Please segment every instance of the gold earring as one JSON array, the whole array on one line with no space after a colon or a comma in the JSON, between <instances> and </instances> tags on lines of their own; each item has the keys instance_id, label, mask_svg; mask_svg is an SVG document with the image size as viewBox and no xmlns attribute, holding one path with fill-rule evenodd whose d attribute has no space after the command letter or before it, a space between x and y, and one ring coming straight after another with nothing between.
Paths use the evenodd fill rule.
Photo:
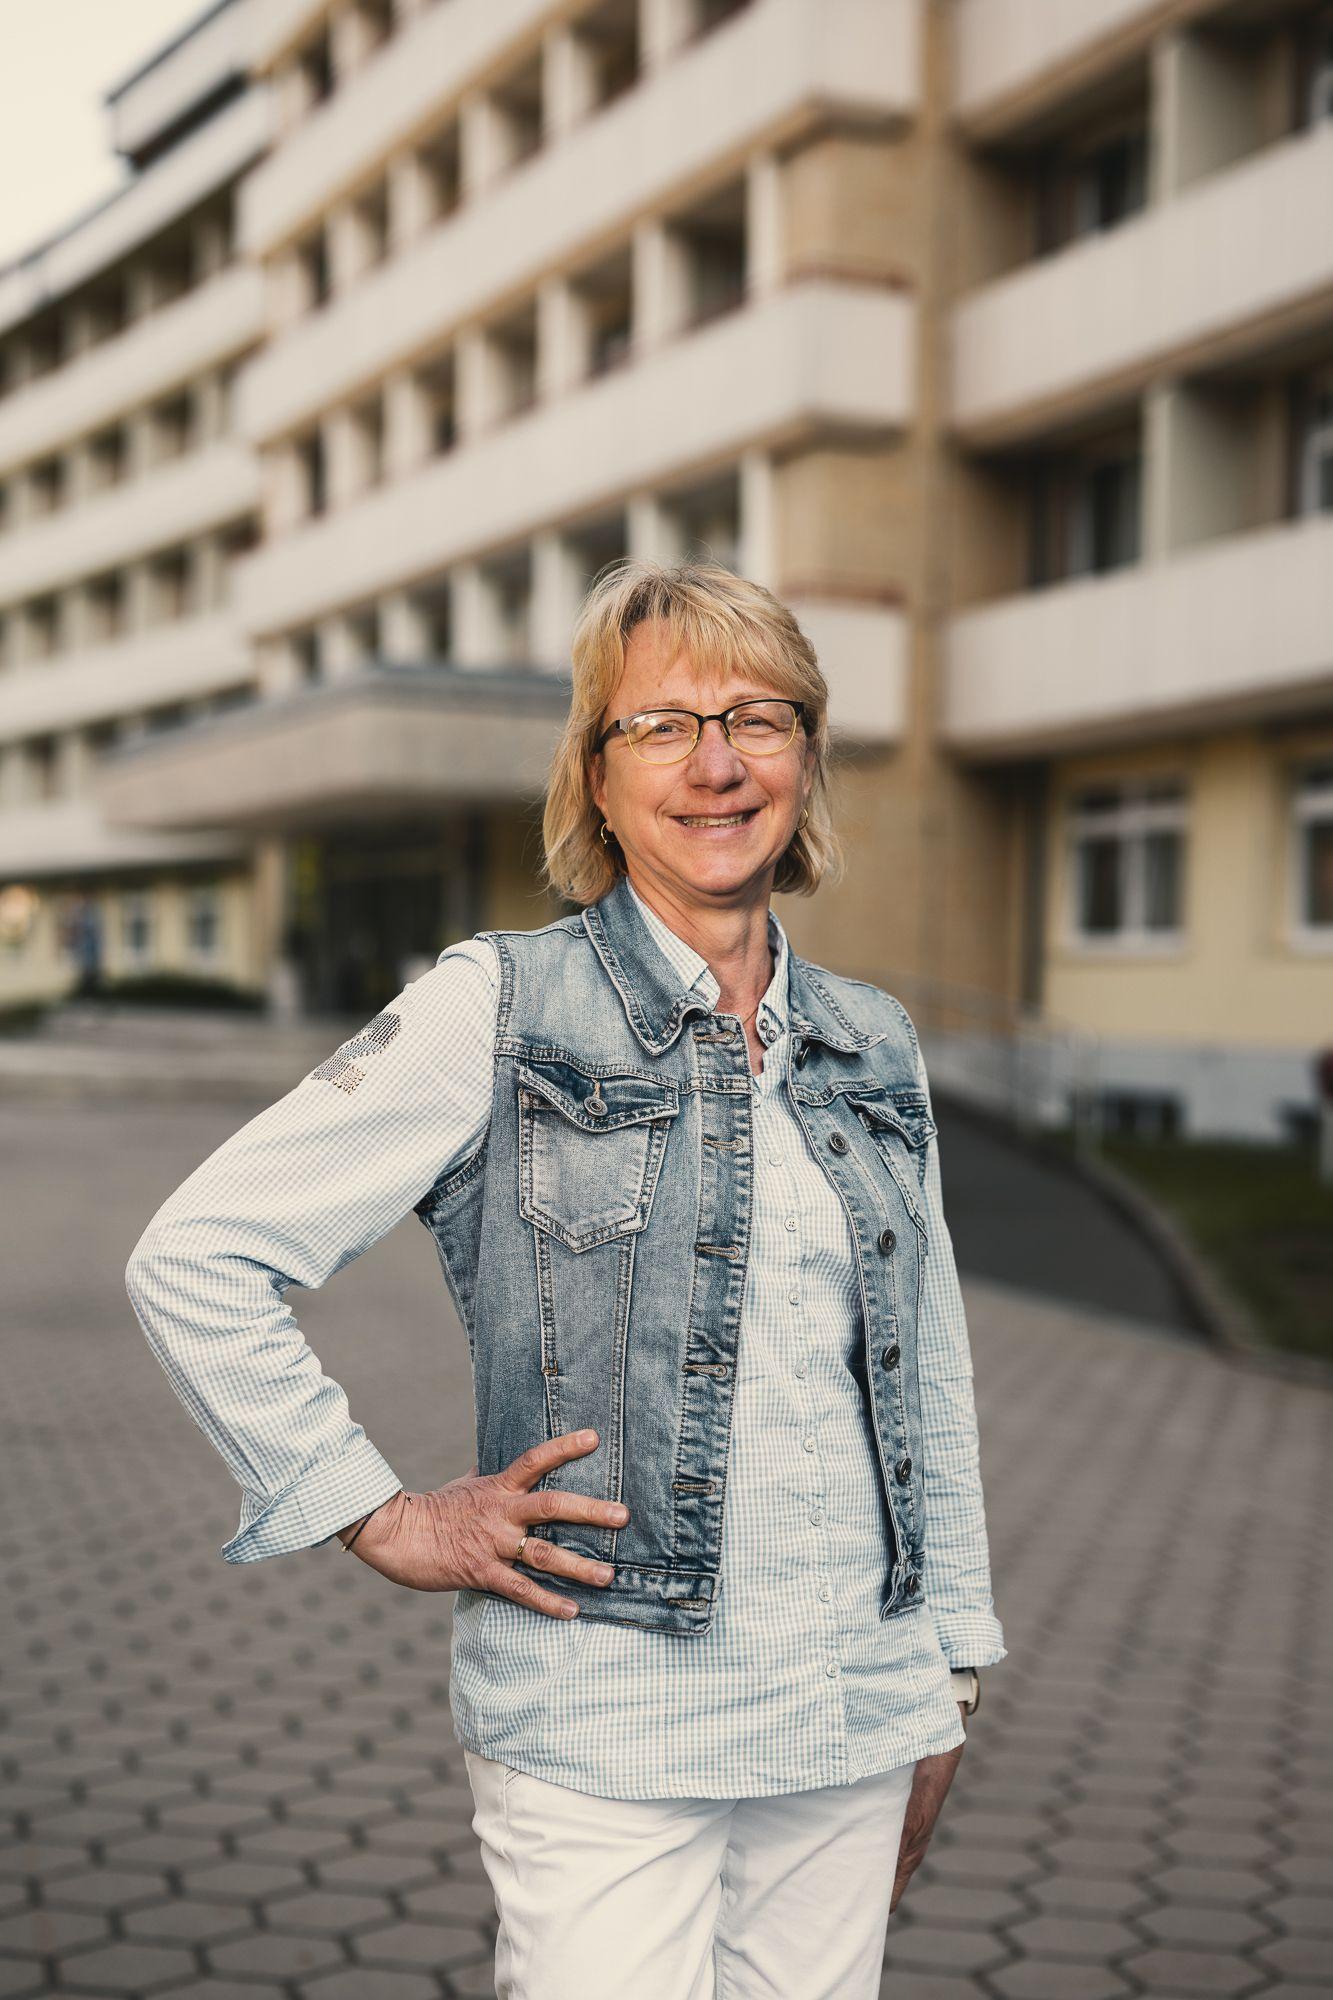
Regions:
<instances>
[{"instance_id":1,"label":"gold earring","mask_svg":"<svg viewBox=\"0 0 1333 2000\"><path fill-rule=\"evenodd\" d=\"M609 830L608 824L604 820L599 831L599 837L604 847L607 845L607 834Z\"/></svg>"},{"instance_id":2,"label":"gold earring","mask_svg":"<svg viewBox=\"0 0 1333 2000\"><path fill-rule=\"evenodd\" d=\"M808 809L803 808L797 823L797 830L803 829L808 820Z\"/></svg>"}]
</instances>

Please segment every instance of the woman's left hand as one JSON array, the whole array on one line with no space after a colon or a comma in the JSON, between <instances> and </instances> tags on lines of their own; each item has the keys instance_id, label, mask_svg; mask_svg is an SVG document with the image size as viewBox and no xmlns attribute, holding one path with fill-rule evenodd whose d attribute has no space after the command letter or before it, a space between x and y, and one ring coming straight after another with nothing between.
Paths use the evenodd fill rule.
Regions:
<instances>
[{"instance_id":1,"label":"woman's left hand","mask_svg":"<svg viewBox=\"0 0 1333 2000\"><path fill-rule=\"evenodd\" d=\"M907 1884L925 1856L942 1805L965 1749L964 1743L952 1750L918 1759L907 1806L890 1909L895 1912Z\"/></svg>"}]
</instances>

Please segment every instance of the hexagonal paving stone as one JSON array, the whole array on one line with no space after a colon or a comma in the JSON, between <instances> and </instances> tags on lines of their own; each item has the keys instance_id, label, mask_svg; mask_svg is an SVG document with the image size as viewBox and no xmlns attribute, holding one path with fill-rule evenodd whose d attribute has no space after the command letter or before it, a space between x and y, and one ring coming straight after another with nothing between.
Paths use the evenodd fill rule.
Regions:
<instances>
[{"instance_id":1,"label":"hexagonal paving stone","mask_svg":"<svg viewBox=\"0 0 1333 2000\"><path fill-rule=\"evenodd\" d=\"M1333 1953L1326 1937L1289 1936L1274 1940L1254 1953L1258 1961L1290 1979L1326 1982L1333 1987Z\"/></svg>"},{"instance_id":2,"label":"hexagonal paving stone","mask_svg":"<svg viewBox=\"0 0 1333 2000\"><path fill-rule=\"evenodd\" d=\"M1038 1957L1052 1956L1104 1963L1118 1953L1132 1948L1141 1941L1136 1932L1125 1924L1108 1919L1074 1914L1046 1914L1011 1925L1007 1932L1008 1942L1027 1955Z\"/></svg>"},{"instance_id":3,"label":"hexagonal paving stone","mask_svg":"<svg viewBox=\"0 0 1333 2000\"><path fill-rule=\"evenodd\" d=\"M1024 1895L1045 1913L1127 1918L1151 1904L1151 1896L1143 1886L1121 1879L1058 1873L1026 1885Z\"/></svg>"},{"instance_id":4,"label":"hexagonal paving stone","mask_svg":"<svg viewBox=\"0 0 1333 2000\"><path fill-rule=\"evenodd\" d=\"M187 1892L201 1900L244 1901L299 1888L305 1885L305 1879L299 1868L292 1866L281 1867L258 1860L231 1857L219 1861L194 1865L183 1872L182 1879Z\"/></svg>"},{"instance_id":5,"label":"hexagonal paving stone","mask_svg":"<svg viewBox=\"0 0 1333 2000\"><path fill-rule=\"evenodd\" d=\"M60 1960L60 1993L83 1994L88 1988L134 1990L181 1980L195 1972L195 1962L190 1952L170 1947L118 1940L80 1953L65 1955Z\"/></svg>"},{"instance_id":6,"label":"hexagonal paving stone","mask_svg":"<svg viewBox=\"0 0 1333 2000\"><path fill-rule=\"evenodd\" d=\"M1123 1968L1131 1977L1142 1982L1154 1999L1179 1996L1220 1996L1247 1993L1256 1986L1256 1968L1231 1953L1164 1947L1152 1947L1123 1960Z\"/></svg>"},{"instance_id":7,"label":"hexagonal paving stone","mask_svg":"<svg viewBox=\"0 0 1333 2000\"><path fill-rule=\"evenodd\" d=\"M369 1985L365 1968L355 1968L300 1983L298 1990L304 2000L437 2000L441 1989L437 1980L421 1973L380 1969L373 1974L374 1986Z\"/></svg>"},{"instance_id":8,"label":"hexagonal paving stone","mask_svg":"<svg viewBox=\"0 0 1333 2000\"><path fill-rule=\"evenodd\" d=\"M1121 2000L1133 1990L1115 1973L1097 1966L1066 1961L1025 1959L990 1973L992 1986L1008 2000Z\"/></svg>"},{"instance_id":9,"label":"hexagonal paving stone","mask_svg":"<svg viewBox=\"0 0 1333 2000\"><path fill-rule=\"evenodd\" d=\"M360 1850L331 1860L318 1860L315 1871L320 1883L336 1888L353 1888L378 1887L403 1893L419 1887L426 1887L440 1878L440 1870L428 1856L416 1856Z\"/></svg>"},{"instance_id":10,"label":"hexagonal paving stone","mask_svg":"<svg viewBox=\"0 0 1333 2000\"><path fill-rule=\"evenodd\" d=\"M1139 1920L1144 1932L1158 1943L1216 1949L1224 1947L1237 1951L1274 1935L1271 1923L1238 1907L1219 1907L1214 1904L1170 1903L1158 1909L1144 1913Z\"/></svg>"},{"instance_id":11,"label":"hexagonal paving stone","mask_svg":"<svg viewBox=\"0 0 1333 2000\"><path fill-rule=\"evenodd\" d=\"M39 1956L52 1956L70 1948L108 1937L107 1917L95 1911L36 1907L0 1921L0 1951Z\"/></svg>"},{"instance_id":12,"label":"hexagonal paving stone","mask_svg":"<svg viewBox=\"0 0 1333 2000\"><path fill-rule=\"evenodd\" d=\"M949 1881L923 1881L919 1875L911 1882L899 1909L914 1921L965 1928L993 1928L1022 1917L1025 1913L1024 1904L1016 1894L1004 1889L965 1885Z\"/></svg>"},{"instance_id":13,"label":"hexagonal paving stone","mask_svg":"<svg viewBox=\"0 0 1333 2000\"><path fill-rule=\"evenodd\" d=\"M98 1910L124 1909L164 1896L168 1887L165 1875L149 1870L126 1870L112 1865L85 1869L45 1881L43 1885L43 1899L51 1907Z\"/></svg>"},{"instance_id":14,"label":"hexagonal paving stone","mask_svg":"<svg viewBox=\"0 0 1333 2000\"><path fill-rule=\"evenodd\" d=\"M35 1996L50 1993L51 1989L38 1959L14 1956L0 1959L0 1995L5 2000L29 2000L29 1996Z\"/></svg>"},{"instance_id":15,"label":"hexagonal paving stone","mask_svg":"<svg viewBox=\"0 0 1333 2000\"><path fill-rule=\"evenodd\" d=\"M206 1955L209 1967L227 1975L292 1979L303 1978L313 1973L346 1965L348 1957L335 1939L277 1931L252 1931L248 1937L208 1948Z\"/></svg>"},{"instance_id":16,"label":"hexagonal paving stone","mask_svg":"<svg viewBox=\"0 0 1333 2000\"><path fill-rule=\"evenodd\" d=\"M479 1919L495 1921L494 1896L488 1881L479 1883L471 1879L441 1877L426 1885L409 1890L401 1898L403 1906L409 1915L450 1922L457 1925L473 1923ZM919 1891L922 1885L919 1875L912 1886Z\"/></svg>"},{"instance_id":17,"label":"hexagonal paving stone","mask_svg":"<svg viewBox=\"0 0 1333 2000\"><path fill-rule=\"evenodd\" d=\"M209 1974L153 1995L153 2000L286 2000L287 1989L280 1985L248 1981L236 1982Z\"/></svg>"},{"instance_id":18,"label":"hexagonal paving stone","mask_svg":"<svg viewBox=\"0 0 1333 2000\"><path fill-rule=\"evenodd\" d=\"M1263 1916L1283 1930L1333 1939L1333 1893L1323 1895L1291 1893L1282 1895L1263 1905Z\"/></svg>"},{"instance_id":19,"label":"hexagonal paving stone","mask_svg":"<svg viewBox=\"0 0 1333 2000\"><path fill-rule=\"evenodd\" d=\"M433 1971L448 1964L450 1959L475 1947L475 1939L461 1941L458 1928L424 1921L401 1921L358 1934L352 1945L353 1955L358 1964Z\"/></svg>"},{"instance_id":20,"label":"hexagonal paving stone","mask_svg":"<svg viewBox=\"0 0 1333 2000\"><path fill-rule=\"evenodd\" d=\"M904 1978L918 1970L974 1973L1003 1964L1011 1954L997 1938L987 1932L938 1929L914 1924L899 1931L890 1926L885 1954L885 1965L901 1968ZM910 1887L904 1892L903 1909L911 1892Z\"/></svg>"},{"instance_id":21,"label":"hexagonal paving stone","mask_svg":"<svg viewBox=\"0 0 1333 2000\"><path fill-rule=\"evenodd\" d=\"M290 1932L305 1931L336 1935L353 1934L368 1927L392 1921L392 1907L387 1897L366 1892L321 1890L307 1887L298 1893L265 1898L270 1925Z\"/></svg>"},{"instance_id":22,"label":"hexagonal paving stone","mask_svg":"<svg viewBox=\"0 0 1333 2000\"><path fill-rule=\"evenodd\" d=\"M126 1935L156 1942L177 1942L187 1945L201 1944L225 1939L253 1929L253 1918L249 1905L243 1902L211 1902L185 1895L149 1905L124 1914L123 1925Z\"/></svg>"}]
</instances>

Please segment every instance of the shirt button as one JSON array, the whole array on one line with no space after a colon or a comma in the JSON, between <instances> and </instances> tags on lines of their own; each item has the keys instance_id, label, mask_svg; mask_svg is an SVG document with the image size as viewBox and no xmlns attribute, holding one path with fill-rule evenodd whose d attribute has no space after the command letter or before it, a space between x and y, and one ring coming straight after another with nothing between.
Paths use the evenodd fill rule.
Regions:
<instances>
[{"instance_id":1,"label":"shirt button","mask_svg":"<svg viewBox=\"0 0 1333 2000\"><path fill-rule=\"evenodd\" d=\"M808 1452L813 1452L815 1449L815 1439L812 1437L807 1437L802 1440L803 1449Z\"/></svg>"},{"instance_id":2,"label":"shirt button","mask_svg":"<svg viewBox=\"0 0 1333 2000\"><path fill-rule=\"evenodd\" d=\"M794 1305L799 1303L799 1293L794 1290L789 1292L788 1297L788 1301Z\"/></svg>"},{"instance_id":3,"label":"shirt button","mask_svg":"<svg viewBox=\"0 0 1333 2000\"><path fill-rule=\"evenodd\" d=\"M789 1231L794 1231L797 1226L797 1218L794 1216L789 1216L785 1218L785 1228Z\"/></svg>"},{"instance_id":4,"label":"shirt button","mask_svg":"<svg viewBox=\"0 0 1333 2000\"><path fill-rule=\"evenodd\" d=\"M769 1165L777 1166L781 1164L782 1158L780 1154L771 1153L767 1156Z\"/></svg>"},{"instance_id":5,"label":"shirt button","mask_svg":"<svg viewBox=\"0 0 1333 2000\"><path fill-rule=\"evenodd\" d=\"M805 1380L807 1373L807 1366L802 1362L795 1363L794 1372L798 1379Z\"/></svg>"},{"instance_id":6,"label":"shirt button","mask_svg":"<svg viewBox=\"0 0 1333 2000\"><path fill-rule=\"evenodd\" d=\"M828 1661L825 1670L827 1676L831 1678L836 1677L839 1672L839 1664L835 1661Z\"/></svg>"},{"instance_id":7,"label":"shirt button","mask_svg":"<svg viewBox=\"0 0 1333 2000\"><path fill-rule=\"evenodd\" d=\"M831 1597L831 1590L829 1584L821 1584L818 1591L818 1595L821 1601L828 1602Z\"/></svg>"},{"instance_id":8,"label":"shirt button","mask_svg":"<svg viewBox=\"0 0 1333 2000\"><path fill-rule=\"evenodd\" d=\"M815 1507L810 1511L809 1518L812 1524L817 1525L822 1525L825 1518L824 1510L820 1507Z\"/></svg>"}]
</instances>

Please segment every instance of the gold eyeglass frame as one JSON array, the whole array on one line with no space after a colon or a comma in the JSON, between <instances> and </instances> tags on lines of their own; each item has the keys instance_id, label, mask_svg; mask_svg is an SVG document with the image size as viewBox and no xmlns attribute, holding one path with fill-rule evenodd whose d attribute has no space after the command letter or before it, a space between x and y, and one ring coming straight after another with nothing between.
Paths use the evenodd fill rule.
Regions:
<instances>
[{"instance_id":1,"label":"gold eyeglass frame","mask_svg":"<svg viewBox=\"0 0 1333 2000\"><path fill-rule=\"evenodd\" d=\"M779 754L792 743L806 716L806 703L787 697L751 697L731 705L727 710L706 715L674 707L638 711L611 723L592 747L594 753L600 751L613 734L621 733L632 753L642 762L652 765L665 765L683 760L692 754L701 739L703 728L708 720L718 720L730 745L743 755L765 757ZM773 750L759 751L742 747L731 735L730 720L740 710L751 706L778 700L793 710L792 730L787 739ZM668 715L689 716L697 725L693 742L677 757L648 759L642 755L628 734L629 725L647 715Z\"/></svg>"}]
</instances>

